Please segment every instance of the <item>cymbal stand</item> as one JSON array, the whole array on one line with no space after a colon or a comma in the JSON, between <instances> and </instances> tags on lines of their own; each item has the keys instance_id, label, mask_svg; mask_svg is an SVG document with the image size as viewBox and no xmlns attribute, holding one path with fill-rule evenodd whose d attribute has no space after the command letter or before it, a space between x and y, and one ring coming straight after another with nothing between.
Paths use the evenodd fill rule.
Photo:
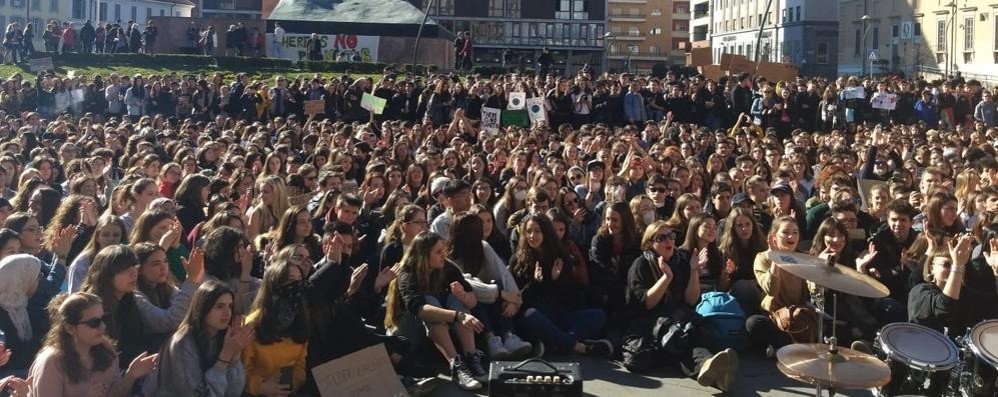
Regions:
<instances>
[{"instance_id":1,"label":"cymbal stand","mask_svg":"<svg viewBox=\"0 0 998 397\"><path fill-rule=\"evenodd\" d=\"M837 329L836 324L837 320L838 296L838 292L830 291L824 287L816 285L815 302L816 313L818 329L818 343L828 343L829 360L834 360L838 359L837 340ZM826 300L829 293L831 294L833 302L831 329L831 337L825 339L824 315L827 314L826 309ZM822 392L824 388L821 384L816 384L815 397L822 397ZM829 397L835 396L836 392L834 387L827 387ZM827 262L828 266L834 266L834 258L829 258Z\"/></svg>"}]
</instances>

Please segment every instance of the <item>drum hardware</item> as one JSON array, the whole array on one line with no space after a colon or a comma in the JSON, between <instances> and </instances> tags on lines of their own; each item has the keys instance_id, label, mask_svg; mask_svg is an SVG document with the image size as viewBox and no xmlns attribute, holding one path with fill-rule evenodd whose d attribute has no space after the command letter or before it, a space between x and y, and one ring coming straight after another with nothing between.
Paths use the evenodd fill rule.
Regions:
<instances>
[{"instance_id":1,"label":"drum hardware","mask_svg":"<svg viewBox=\"0 0 998 397\"><path fill-rule=\"evenodd\" d=\"M826 289L868 297L886 297L890 291L876 280L847 267L834 264L831 258L827 260L806 255L782 251L771 251L769 255L774 264L787 272L817 285L814 299L820 344L794 344L783 347L777 353L778 369L790 378L815 385L815 397L821 397L823 390L827 389L830 396L834 396L837 389L867 389L883 386L890 381L891 373L889 367L874 356L846 348L837 346L837 324L838 293L832 293L832 336L825 339L823 316L826 316Z\"/></svg>"},{"instance_id":2,"label":"drum hardware","mask_svg":"<svg viewBox=\"0 0 998 397\"><path fill-rule=\"evenodd\" d=\"M950 391L952 396L971 397L990 397L998 394L998 320L985 320L968 329L965 335L958 339L962 356L959 365L959 376L956 382L950 382Z\"/></svg>"},{"instance_id":3,"label":"drum hardware","mask_svg":"<svg viewBox=\"0 0 998 397\"><path fill-rule=\"evenodd\" d=\"M906 394L921 394L939 396L948 394L951 387L952 375L960 361L958 349L951 339L944 334L924 326L911 323L892 323L883 327L878 333L874 346L877 355L890 368L892 379L886 384L877 389L876 394L880 396L889 397Z\"/></svg>"}]
</instances>

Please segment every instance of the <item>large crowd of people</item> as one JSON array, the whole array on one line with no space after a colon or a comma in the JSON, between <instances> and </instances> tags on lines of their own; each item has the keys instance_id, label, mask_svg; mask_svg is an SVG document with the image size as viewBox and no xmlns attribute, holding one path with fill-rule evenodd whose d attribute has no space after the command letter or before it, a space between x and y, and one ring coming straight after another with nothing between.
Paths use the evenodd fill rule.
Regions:
<instances>
[{"instance_id":1,"label":"large crowd of people","mask_svg":"<svg viewBox=\"0 0 998 397\"><path fill-rule=\"evenodd\" d=\"M746 74L707 81L702 76L601 74L585 68L574 76L505 74L496 76L412 75L387 69L379 80L348 76L281 76L257 82L244 75L10 76L0 84L0 324L4 342L0 355L3 394L15 396L319 396L311 368L368 347L383 344L400 379L413 388L445 371L461 389L480 389L487 380L487 362L529 357L586 355L621 361L633 373L674 366L704 386L733 390L741 352L756 350L770 356L789 343L815 341L814 287L769 261L770 249L810 253L868 274L890 289L881 300L839 295L839 343L866 350L884 324L911 321L957 336L982 319L998 318L998 292L998 159L994 89L968 79L817 77L775 82ZM483 108L506 109L512 92L545 99L545 121L483 129ZM379 115L360 103L366 92L387 101ZM874 104L881 95L897 95L893 111ZM305 115L305 102L322 100L323 111Z\"/></svg>"}]
</instances>

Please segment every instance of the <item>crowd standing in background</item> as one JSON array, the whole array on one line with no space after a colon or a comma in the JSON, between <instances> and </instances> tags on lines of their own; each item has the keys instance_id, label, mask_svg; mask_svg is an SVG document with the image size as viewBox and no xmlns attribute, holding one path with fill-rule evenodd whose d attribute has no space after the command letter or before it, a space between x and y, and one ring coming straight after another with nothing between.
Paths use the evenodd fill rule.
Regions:
<instances>
[{"instance_id":1,"label":"crowd standing in background","mask_svg":"<svg viewBox=\"0 0 998 397\"><path fill-rule=\"evenodd\" d=\"M972 303L998 301L998 174L995 88L960 78L930 81L918 78L804 78L775 82L745 74L713 81L694 76L595 75L586 67L578 75L417 75L387 69L378 80L348 76L281 76L258 82L245 75L66 76L14 74L0 84L0 324L4 337L0 365L5 393L15 396L104 395L318 396L311 368L370 346L383 343L399 376L412 387L444 370L463 389L483 388L488 361L551 355L587 355L621 361L633 373L674 365L703 385L732 391L741 351L772 353L788 343L814 341L816 324L802 326L812 291L806 282L769 262L768 250L804 251L868 273L890 288L889 298L841 297L839 342L864 349L884 324L912 321L956 336L980 320L998 317L996 306ZM136 51L156 36L130 23L94 27L95 52ZM495 127L481 119L486 108L504 109L518 96L543 99L546 120ZM73 48L64 29L50 24L44 36L47 48ZM380 115L361 105L365 93L386 100ZM215 38L192 25L188 39L212 47ZM731 332L718 332L710 314L729 313ZM322 112L305 115L306 101L321 101ZM880 181L867 191L858 191L857 180ZM893 111L879 105L886 94L895 100Z\"/></svg>"}]
</instances>

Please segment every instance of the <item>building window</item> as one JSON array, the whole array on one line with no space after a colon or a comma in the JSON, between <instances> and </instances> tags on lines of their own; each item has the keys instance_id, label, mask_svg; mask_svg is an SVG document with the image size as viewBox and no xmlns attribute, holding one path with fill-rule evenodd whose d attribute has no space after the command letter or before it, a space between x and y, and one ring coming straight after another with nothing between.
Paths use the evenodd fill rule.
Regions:
<instances>
[{"instance_id":1,"label":"building window","mask_svg":"<svg viewBox=\"0 0 998 397\"><path fill-rule=\"evenodd\" d=\"M131 20L133 21L137 20L137 7L135 6L131 6L130 10L131 12Z\"/></svg>"},{"instance_id":2,"label":"building window","mask_svg":"<svg viewBox=\"0 0 998 397\"><path fill-rule=\"evenodd\" d=\"M964 52L973 52L974 48L974 15L964 16L964 22L963 26L964 32Z\"/></svg>"},{"instance_id":3,"label":"building window","mask_svg":"<svg viewBox=\"0 0 998 397\"><path fill-rule=\"evenodd\" d=\"M58 12L59 10L59 4L61 0L51 0L50 3L50 11L54 13ZM36 1L40 3L40 0Z\"/></svg>"},{"instance_id":4,"label":"building window","mask_svg":"<svg viewBox=\"0 0 998 397\"><path fill-rule=\"evenodd\" d=\"M72 5L71 14L74 19L84 19L84 12L86 7L84 3L85 0L73 0Z\"/></svg>"},{"instance_id":5,"label":"building window","mask_svg":"<svg viewBox=\"0 0 998 397\"><path fill-rule=\"evenodd\" d=\"M684 4L679 4L681 5L676 5L674 8L674 13L677 14L685 14L689 13L688 6Z\"/></svg>"},{"instance_id":6,"label":"building window","mask_svg":"<svg viewBox=\"0 0 998 397\"><path fill-rule=\"evenodd\" d=\"M160 9L159 12L159 16L165 16L165 9Z\"/></svg>"},{"instance_id":7,"label":"building window","mask_svg":"<svg viewBox=\"0 0 998 397\"><path fill-rule=\"evenodd\" d=\"M802 19L802 17L801 6L796 6L796 13L797 21L801 21Z\"/></svg>"},{"instance_id":8,"label":"building window","mask_svg":"<svg viewBox=\"0 0 998 397\"><path fill-rule=\"evenodd\" d=\"M489 0L489 4L488 15L490 17L504 17L504 4L505 0Z\"/></svg>"},{"instance_id":9,"label":"building window","mask_svg":"<svg viewBox=\"0 0 998 397\"><path fill-rule=\"evenodd\" d=\"M640 36L640 31L638 27L634 26L629 26L628 31L628 35L631 36Z\"/></svg>"},{"instance_id":10,"label":"building window","mask_svg":"<svg viewBox=\"0 0 998 397\"><path fill-rule=\"evenodd\" d=\"M653 35L661 35L662 33L662 29L659 27L655 27L651 29L650 29L649 33Z\"/></svg>"},{"instance_id":11,"label":"building window","mask_svg":"<svg viewBox=\"0 0 998 397\"><path fill-rule=\"evenodd\" d=\"M828 43L818 43L816 49L816 64L829 64L829 47Z\"/></svg>"},{"instance_id":12,"label":"building window","mask_svg":"<svg viewBox=\"0 0 998 397\"><path fill-rule=\"evenodd\" d=\"M870 34L872 37L871 42L872 40L872 44L870 48L876 49L879 48L879 26L875 26L871 28Z\"/></svg>"},{"instance_id":13,"label":"building window","mask_svg":"<svg viewBox=\"0 0 998 397\"><path fill-rule=\"evenodd\" d=\"M653 9L650 13L651 16L661 16L662 14L662 13L661 9Z\"/></svg>"},{"instance_id":14,"label":"building window","mask_svg":"<svg viewBox=\"0 0 998 397\"><path fill-rule=\"evenodd\" d=\"M748 23L750 28L754 27L753 26L753 16L750 15L748 18Z\"/></svg>"},{"instance_id":15,"label":"building window","mask_svg":"<svg viewBox=\"0 0 998 397\"><path fill-rule=\"evenodd\" d=\"M521 18L521 4L520 0L506 0L505 12L507 18Z\"/></svg>"},{"instance_id":16,"label":"building window","mask_svg":"<svg viewBox=\"0 0 998 397\"><path fill-rule=\"evenodd\" d=\"M782 17L781 19L782 23L786 23L787 21L787 9L783 9L782 12Z\"/></svg>"},{"instance_id":17,"label":"building window","mask_svg":"<svg viewBox=\"0 0 998 397\"><path fill-rule=\"evenodd\" d=\"M946 52L946 39L947 23L946 19L937 19L937 37L936 48L937 52Z\"/></svg>"},{"instance_id":18,"label":"building window","mask_svg":"<svg viewBox=\"0 0 998 397\"><path fill-rule=\"evenodd\" d=\"M920 22L914 22L913 25L913 37L922 37L921 24Z\"/></svg>"},{"instance_id":19,"label":"building window","mask_svg":"<svg viewBox=\"0 0 998 397\"><path fill-rule=\"evenodd\" d=\"M11 0L11 6L17 8L23 7L24 5L24 0Z\"/></svg>"},{"instance_id":20,"label":"building window","mask_svg":"<svg viewBox=\"0 0 998 397\"><path fill-rule=\"evenodd\" d=\"M661 50L659 46L654 46L654 45L649 47L649 53L653 55L659 55L661 54Z\"/></svg>"},{"instance_id":21,"label":"building window","mask_svg":"<svg viewBox=\"0 0 998 397\"><path fill-rule=\"evenodd\" d=\"M440 0L436 3L440 4L438 9L439 15L447 15L449 16L454 15L454 0Z\"/></svg>"},{"instance_id":22,"label":"building window","mask_svg":"<svg viewBox=\"0 0 998 397\"><path fill-rule=\"evenodd\" d=\"M147 19L152 17L152 8L147 7L147 11L146 16Z\"/></svg>"},{"instance_id":23,"label":"building window","mask_svg":"<svg viewBox=\"0 0 998 397\"><path fill-rule=\"evenodd\" d=\"M673 24L673 31L676 32L684 32L688 31L688 26L685 22L681 21L674 21Z\"/></svg>"},{"instance_id":24,"label":"building window","mask_svg":"<svg viewBox=\"0 0 998 397\"><path fill-rule=\"evenodd\" d=\"M107 19L107 14L108 10L106 2L101 2L99 8L98 14L98 19L104 21L108 20Z\"/></svg>"},{"instance_id":25,"label":"building window","mask_svg":"<svg viewBox=\"0 0 998 397\"><path fill-rule=\"evenodd\" d=\"M116 20L120 20L121 18L121 9L120 4L115 4L114 7L115 13L114 11L115 19Z\"/></svg>"},{"instance_id":26,"label":"building window","mask_svg":"<svg viewBox=\"0 0 998 397\"><path fill-rule=\"evenodd\" d=\"M582 20L589 19L588 8L589 0L558 0L556 4L556 9L555 18L560 19L577 19Z\"/></svg>"}]
</instances>

